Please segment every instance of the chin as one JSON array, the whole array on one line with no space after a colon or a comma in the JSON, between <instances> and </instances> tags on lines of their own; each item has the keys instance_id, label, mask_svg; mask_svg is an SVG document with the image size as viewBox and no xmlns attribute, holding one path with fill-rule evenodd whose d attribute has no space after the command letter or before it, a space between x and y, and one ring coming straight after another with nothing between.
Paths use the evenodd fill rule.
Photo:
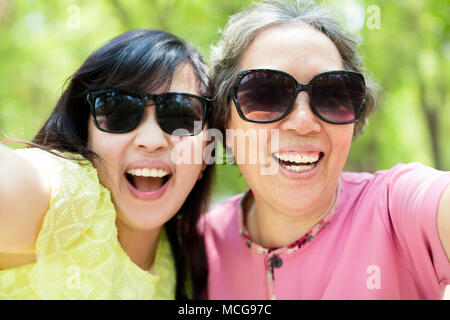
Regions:
<instances>
[{"instance_id":1,"label":"chin","mask_svg":"<svg viewBox=\"0 0 450 320\"><path fill-rule=\"evenodd\" d=\"M118 220L129 228L135 230L144 231L148 231L153 230L159 228L167 222L173 216L165 212L159 208L152 208L147 206L147 208L136 208L136 206L129 206L131 207L121 209L120 212L121 212L118 216ZM130 214L125 213L130 211Z\"/></svg>"}]
</instances>

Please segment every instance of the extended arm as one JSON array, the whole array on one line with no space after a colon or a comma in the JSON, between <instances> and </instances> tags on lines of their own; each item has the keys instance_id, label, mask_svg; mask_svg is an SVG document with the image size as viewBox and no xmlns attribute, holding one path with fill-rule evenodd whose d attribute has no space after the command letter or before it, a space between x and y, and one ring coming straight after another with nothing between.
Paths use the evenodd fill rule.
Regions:
<instances>
[{"instance_id":1,"label":"extended arm","mask_svg":"<svg viewBox=\"0 0 450 320\"><path fill-rule=\"evenodd\" d=\"M448 185L442 196L440 200L438 211L438 230L441 241L446 252L448 258L450 259L450 185Z\"/></svg>"},{"instance_id":2,"label":"extended arm","mask_svg":"<svg viewBox=\"0 0 450 320\"><path fill-rule=\"evenodd\" d=\"M50 188L44 173L40 171L29 161L19 155L11 149L0 144L0 253L33 253L37 235L41 227L44 215L48 208L49 200Z\"/></svg>"}]
</instances>

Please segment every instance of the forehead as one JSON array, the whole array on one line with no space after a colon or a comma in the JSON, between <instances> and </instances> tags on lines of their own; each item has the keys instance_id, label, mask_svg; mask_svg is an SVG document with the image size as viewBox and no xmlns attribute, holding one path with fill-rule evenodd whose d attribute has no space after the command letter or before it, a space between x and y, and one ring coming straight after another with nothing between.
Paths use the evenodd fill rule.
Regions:
<instances>
[{"instance_id":1,"label":"forehead","mask_svg":"<svg viewBox=\"0 0 450 320\"><path fill-rule=\"evenodd\" d=\"M342 59L337 48L334 44L325 34L306 24L290 24L286 25L273 26L260 32L251 43L244 53L240 63L240 70L263 68L282 70L294 76L299 82L306 83L319 73L332 70L342 70L343 66Z\"/></svg>"},{"instance_id":2,"label":"forehead","mask_svg":"<svg viewBox=\"0 0 450 320\"><path fill-rule=\"evenodd\" d=\"M193 93L198 95L200 94L199 81L197 76L195 73L193 66L190 63L186 62L181 64L175 69L169 91L174 92L184 92Z\"/></svg>"}]
</instances>

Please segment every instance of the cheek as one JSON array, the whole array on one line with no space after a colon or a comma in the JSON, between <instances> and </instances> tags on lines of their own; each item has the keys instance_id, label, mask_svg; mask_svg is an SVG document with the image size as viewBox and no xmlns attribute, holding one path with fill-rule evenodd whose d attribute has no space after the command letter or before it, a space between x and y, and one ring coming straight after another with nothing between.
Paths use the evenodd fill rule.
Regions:
<instances>
[{"instance_id":1,"label":"cheek","mask_svg":"<svg viewBox=\"0 0 450 320\"><path fill-rule=\"evenodd\" d=\"M330 138L331 146L334 153L334 157L341 159L339 162L345 162L346 161L351 144L353 136L353 132L354 124L347 126L342 126L342 128L336 128L336 130L330 130L328 134Z\"/></svg>"},{"instance_id":2,"label":"cheek","mask_svg":"<svg viewBox=\"0 0 450 320\"><path fill-rule=\"evenodd\" d=\"M202 170L202 164L180 164L175 166L175 177L173 185L169 188L171 201L181 207L196 183Z\"/></svg>"},{"instance_id":3,"label":"cheek","mask_svg":"<svg viewBox=\"0 0 450 320\"><path fill-rule=\"evenodd\" d=\"M279 122L260 124L248 122L241 119L234 109L231 113L227 128L226 139L227 147L231 149L234 157L238 164L258 164L267 165L267 156L270 156L273 151L277 151L279 148L280 133L279 135Z\"/></svg>"},{"instance_id":4,"label":"cheek","mask_svg":"<svg viewBox=\"0 0 450 320\"><path fill-rule=\"evenodd\" d=\"M124 144L124 137L103 132L95 128L91 121L88 128L88 136L87 147L101 159L94 158L93 165L97 170L100 182L111 190L111 188L114 184L114 181L118 179L118 172L120 172L120 159L123 159L122 154L125 149Z\"/></svg>"},{"instance_id":5,"label":"cheek","mask_svg":"<svg viewBox=\"0 0 450 320\"><path fill-rule=\"evenodd\" d=\"M262 172L267 172L267 168L270 164L271 153L279 149L279 144L278 123L266 124L258 124L245 121L240 118L233 106L227 126L226 142L227 146L232 152L234 160L247 183L253 185L258 184L259 179L266 179L267 175Z\"/></svg>"},{"instance_id":6,"label":"cheek","mask_svg":"<svg viewBox=\"0 0 450 320\"><path fill-rule=\"evenodd\" d=\"M352 124L346 128L341 132L336 134L335 138L337 139L339 144L348 148L350 147L352 141L354 129L354 125Z\"/></svg>"},{"instance_id":7,"label":"cheek","mask_svg":"<svg viewBox=\"0 0 450 320\"><path fill-rule=\"evenodd\" d=\"M252 137L256 138L257 131L254 127L254 124L245 121L240 118L233 104L230 105L231 110L226 130L226 146L232 150L234 158L239 164L243 164L244 159L248 159L247 157L248 153L255 153L258 144L251 141Z\"/></svg>"},{"instance_id":8,"label":"cheek","mask_svg":"<svg viewBox=\"0 0 450 320\"><path fill-rule=\"evenodd\" d=\"M171 140L170 161L176 165L202 165L204 161L204 152L206 145L206 141L203 141L203 133L193 136L184 137L172 136Z\"/></svg>"},{"instance_id":9,"label":"cheek","mask_svg":"<svg viewBox=\"0 0 450 320\"><path fill-rule=\"evenodd\" d=\"M200 164L179 164L181 165L176 165L176 184L180 187L184 189L187 189L187 193L189 192L191 188L187 188L188 185L193 186L199 177L200 173L202 170L202 165Z\"/></svg>"},{"instance_id":10,"label":"cheek","mask_svg":"<svg viewBox=\"0 0 450 320\"><path fill-rule=\"evenodd\" d=\"M202 141L204 136L201 134L188 137L172 137L172 143L170 153L170 160L175 166L175 172L170 189L170 194L171 202L180 207L186 199L197 181L203 166L203 151L206 145L206 141Z\"/></svg>"}]
</instances>

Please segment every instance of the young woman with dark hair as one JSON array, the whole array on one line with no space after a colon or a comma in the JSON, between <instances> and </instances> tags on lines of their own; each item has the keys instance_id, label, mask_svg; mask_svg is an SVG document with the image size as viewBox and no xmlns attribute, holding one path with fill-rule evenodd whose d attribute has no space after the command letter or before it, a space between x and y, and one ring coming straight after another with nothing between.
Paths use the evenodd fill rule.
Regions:
<instances>
[{"instance_id":1,"label":"young woman with dark hair","mask_svg":"<svg viewBox=\"0 0 450 320\"><path fill-rule=\"evenodd\" d=\"M176 161L177 151L197 146L196 152L203 152L206 143L202 139L210 110L211 85L206 66L196 49L171 34L155 30L134 30L118 36L93 53L74 74L46 123L26 149L14 150L0 145L0 298L25 299L178 299L197 298L204 288L207 274L203 241L196 228L199 215L206 208L212 171L210 166L184 158L184 162Z\"/></svg>"}]
</instances>

